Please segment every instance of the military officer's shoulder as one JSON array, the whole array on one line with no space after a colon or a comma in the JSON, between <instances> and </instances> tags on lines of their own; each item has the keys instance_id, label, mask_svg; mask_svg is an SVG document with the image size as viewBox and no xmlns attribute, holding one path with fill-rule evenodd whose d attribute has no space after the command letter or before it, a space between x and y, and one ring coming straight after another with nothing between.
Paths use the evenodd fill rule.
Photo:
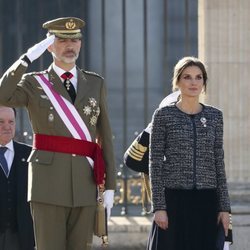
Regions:
<instances>
[{"instance_id":1,"label":"military officer's shoulder","mask_svg":"<svg viewBox=\"0 0 250 250\"><path fill-rule=\"evenodd\" d=\"M98 77L102 79L105 79L100 75L95 72L89 71L88 71L81 69L82 72L87 75Z\"/></svg>"},{"instance_id":2,"label":"military officer's shoulder","mask_svg":"<svg viewBox=\"0 0 250 250\"><path fill-rule=\"evenodd\" d=\"M42 71L36 72L29 72L24 75L25 76L31 76L44 75L48 73L48 71L46 70Z\"/></svg>"}]
</instances>

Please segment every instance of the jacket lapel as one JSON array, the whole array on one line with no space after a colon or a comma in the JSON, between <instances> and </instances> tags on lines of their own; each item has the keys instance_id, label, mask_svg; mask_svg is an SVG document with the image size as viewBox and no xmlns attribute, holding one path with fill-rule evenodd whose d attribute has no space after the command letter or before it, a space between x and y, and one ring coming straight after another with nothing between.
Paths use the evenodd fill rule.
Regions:
<instances>
[{"instance_id":1,"label":"jacket lapel","mask_svg":"<svg viewBox=\"0 0 250 250\"><path fill-rule=\"evenodd\" d=\"M76 106L80 103L82 103L81 100L85 97L86 97L90 87L84 74L81 70L77 68L77 80L78 78L77 87L77 93L75 102L75 106Z\"/></svg>"},{"instance_id":2,"label":"jacket lapel","mask_svg":"<svg viewBox=\"0 0 250 250\"><path fill-rule=\"evenodd\" d=\"M26 160L28 159L24 158L23 152L21 146L20 148L19 144L14 141L13 140L14 151L14 155L13 162L11 168L12 169L14 169L15 168L17 172L17 186L18 196L21 192L22 193L23 187L25 183L25 176L27 175L28 169L27 171L27 166L24 166L24 162L28 161Z\"/></svg>"},{"instance_id":3,"label":"jacket lapel","mask_svg":"<svg viewBox=\"0 0 250 250\"><path fill-rule=\"evenodd\" d=\"M53 89L59 94L68 100L68 101L72 102L70 97L67 91L63 85L63 84L60 78L55 72L52 67L51 65L48 70L49 81L53 84Z\"/></svg>"}]
</instances>

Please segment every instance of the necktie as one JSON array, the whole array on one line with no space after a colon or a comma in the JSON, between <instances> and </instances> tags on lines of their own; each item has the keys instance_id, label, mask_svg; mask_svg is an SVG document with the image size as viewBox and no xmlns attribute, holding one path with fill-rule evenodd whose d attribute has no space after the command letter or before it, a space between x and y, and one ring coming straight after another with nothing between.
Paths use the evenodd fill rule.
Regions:
<instances>
[{"instance_id":1,"label":"necktie","mask_svg":"<svg viewBox=\"0 0 250 250\"><path fill-rule=\"evenodd\" d=\"M69 72L66 72L60 76L64 79L64 83L63 83L67 91L70 96L73 103L74 103L76 96L76 94L75 89L70 80L73 76L74 75Z\"/></svg>"},{"instance_id":2,"label":"necktie","mask_svg":"<svg viewBox=\"0 0 250 250\"><path fill-rule=\"evenodd\" d=\"M8 177L9 171L7 162L5 157L4 155L5 151L6 153L7 147L0 147L0 164L6 176L7 177Z\"/></svg>"}]
</instances>

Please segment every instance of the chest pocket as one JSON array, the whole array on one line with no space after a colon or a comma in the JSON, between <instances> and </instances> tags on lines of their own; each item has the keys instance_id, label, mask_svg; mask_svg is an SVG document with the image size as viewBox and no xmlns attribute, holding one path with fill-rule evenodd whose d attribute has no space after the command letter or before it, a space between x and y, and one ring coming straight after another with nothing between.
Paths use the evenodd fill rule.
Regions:
<instances>
[{"instance_id":1,"label":"chest pocket","mask_svg":"<svg viewBox=\"0 0 250 250\"><path fill-rule=\"evenodd\" d=\"M41 111L39 115L40 117L41 115L42 122L45 122L49 128L61 128L63 127L63 123L61 119L57 113L55 109L46 95L42 97L40 97L39 106L39 107Z\"/></svg>"},{"instance_id":2,"label":"chest pocket","mask_svg":"<svg viewBox=\"0 0 250 250\"><path fill-rule=\"evenodd\" d=\"M48 165L52 164L55 152L54 154L54 152L44 151L32 150L32 151L28 159L27 160L28 162L40 164L44 165Z\"/></svg>"}]
</instances>

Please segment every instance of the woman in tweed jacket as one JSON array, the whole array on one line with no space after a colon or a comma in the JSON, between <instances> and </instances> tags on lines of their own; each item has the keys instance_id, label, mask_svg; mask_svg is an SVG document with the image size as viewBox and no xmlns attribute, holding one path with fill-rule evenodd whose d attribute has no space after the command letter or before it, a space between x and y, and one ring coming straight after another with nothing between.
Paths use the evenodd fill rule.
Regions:
<instances>
[{"instance_id":1,"label":"woman in tweed jacket","mask_svg":"<svg viewBox=\"0 0 250 250\"><path fill-rule=\"evenodd\" d=\"M152 197L154 216L153 234L155 238L149 240L147 249L168 250L218 250L217 241L218 229L222 228L223 234L228 235L230 204L225 174L223 144L223 117L221 111L213 107L205 105L199 102L199 98L202 91L206 91L207 83L207 74L203 63L195 57L185 57L176 64L173 79L173 89L179 89L181 93L179 101L171 105L156 110L153 117L150 151L149 171L152 188Z\"/></svg>"}]
</instances>

